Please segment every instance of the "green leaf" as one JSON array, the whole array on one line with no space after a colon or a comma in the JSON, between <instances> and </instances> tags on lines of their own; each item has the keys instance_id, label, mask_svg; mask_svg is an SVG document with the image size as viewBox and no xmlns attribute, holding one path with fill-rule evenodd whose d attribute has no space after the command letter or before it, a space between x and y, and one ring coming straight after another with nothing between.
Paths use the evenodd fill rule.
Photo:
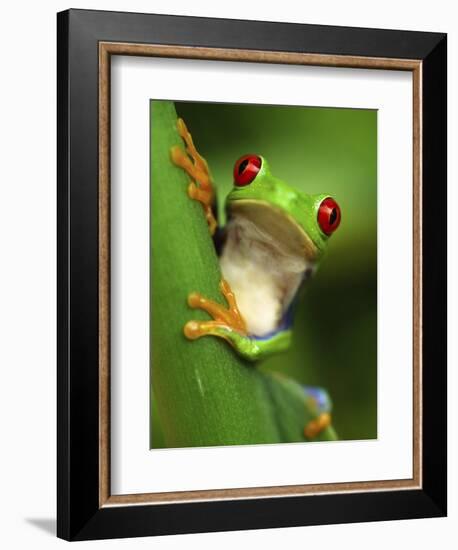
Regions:
<instances>
[{"instance_id":1,"label":"green leaf","mask_svg":"<svg viewBox=\"0 0 458 550\"><path fill-rule=\"evenodd\" d=\"M182 328L188 320L209 318L204 312L190 309L187 304L187 294L197 291L224 304L219 292L220 271L218 261L201 205L187 196L188 176L170 161L170 148L176 145L184 147L176 128L177 115L172 101L151 101L151 338L152 402L157 409L165 447L231 445L304 441L303 427L317 414L306 406L301 386L293 381L262 373L255 366L240 359L225 341L212 337L205 337L195 341L186 340ZM319 439L336 439L335 433L330 427L321 434ZM152 430L157 429L157 422L151 422Z\"/></svg>"}]
</instances>

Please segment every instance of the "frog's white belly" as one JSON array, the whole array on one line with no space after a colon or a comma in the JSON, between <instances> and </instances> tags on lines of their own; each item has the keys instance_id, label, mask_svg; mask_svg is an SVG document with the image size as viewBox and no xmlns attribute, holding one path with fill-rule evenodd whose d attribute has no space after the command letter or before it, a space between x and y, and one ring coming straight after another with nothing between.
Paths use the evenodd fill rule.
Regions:
<instances>
[{"instance_id":1,"label":"frog's white belly","mask_svg":"<svg viewBox=\"0 0 458 550\"><path fill-rule=\"evenodd\" d=\"M228 282L234 292L239 309L247 325L248 332L253 335L262 336L276 329L297 291L306 270L312 267L306 259L286 252L281 249L281 245L276 243L272 237L263 233L251 222L244 218L235 218L230 221L227 228L227 239L220 258L220 264L223 276Z\"/></svg>"}]
</instances>

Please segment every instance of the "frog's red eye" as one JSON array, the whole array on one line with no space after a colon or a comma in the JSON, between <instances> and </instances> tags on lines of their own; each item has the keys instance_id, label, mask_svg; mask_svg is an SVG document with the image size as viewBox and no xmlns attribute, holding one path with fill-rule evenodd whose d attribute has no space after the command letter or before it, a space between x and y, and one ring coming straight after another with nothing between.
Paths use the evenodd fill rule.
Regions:
<instances>
[{"instance_id":1,"label":"frog's red eye","mask_svg":"<svg viewBox=\"0 0 458 550\"><path fill-rule=\"evenodd\" d=\"M261 167L262 161L260 157L256 155L249 154L243 156L236 161L234 168L234 184L237 186L245 186L251 183L255 178Z\"/></svg>"},{"instance_id":2,"label":"frog's red eye","mask_svg":"<svg viewBox=\"0 0 458 550\"><path fill-rule=\"evenodd\" d=\"M319 207L318 212L318 222L323 232L327 235L332 234L338 227L340 223L341 219L341 213L340 208L336 201L329 197L322 201Z\"/></svg>"}]
</instances>

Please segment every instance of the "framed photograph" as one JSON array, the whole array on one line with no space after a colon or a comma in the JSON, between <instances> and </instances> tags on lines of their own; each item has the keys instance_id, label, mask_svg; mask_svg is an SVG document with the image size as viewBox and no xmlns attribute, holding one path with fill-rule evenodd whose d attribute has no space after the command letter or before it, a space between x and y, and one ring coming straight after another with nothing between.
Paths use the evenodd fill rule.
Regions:
<instances>
[{"instance_id":1,"label":"framed photograph","mask_svg":"<svg viewBox=\"0 0 458 550\"><path fill-rule=\"evenodd\" d=\"M445 34L78 10L58 13L58 537L77 540L444 516L446 512L446 44Z\"/></svg>"}]
</instances>

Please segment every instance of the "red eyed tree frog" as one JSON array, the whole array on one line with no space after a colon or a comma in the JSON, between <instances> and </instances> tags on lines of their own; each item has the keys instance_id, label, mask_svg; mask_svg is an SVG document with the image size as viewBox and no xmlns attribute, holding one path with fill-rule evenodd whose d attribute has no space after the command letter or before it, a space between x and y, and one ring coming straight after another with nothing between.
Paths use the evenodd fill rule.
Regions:
<instances>
[{"instance_id":1,"label":"red eyed tree frog","mask_svg":"<svg viewBox=\"0 0 458 550\"><path fill-rule=\"evenodd\" d=\"M190 320L184 327L184 335L192 340L209 335L225 339L244 359L255 361L288 348L291 344L293 313L299 290L303 284L314 272L327 246L328 239L340 224L341 212L337 202L327 194L309 195L294 188L272 175L268 162L262 155L248 154L238 159L233 170L234 186L226 200L227 223L224 228L218 228L215 216L215 193L207 163L195 148L191 135L182 119L178 119L177 129L185 144L185 150L177 146L171 149L171 161L186 172L191 180L188 187L188 197L201 202L211 233L221 242L219 259L222 275L220 290L228 304L227 308L195 292L187 296L190 308L198 308L207 312L213 319L206 321ZM305 435L312 438L330 423L328 395L321 389L304 387L305 397L314 401L320 416L306 427Z\"/></svg>"}]
</instances>

